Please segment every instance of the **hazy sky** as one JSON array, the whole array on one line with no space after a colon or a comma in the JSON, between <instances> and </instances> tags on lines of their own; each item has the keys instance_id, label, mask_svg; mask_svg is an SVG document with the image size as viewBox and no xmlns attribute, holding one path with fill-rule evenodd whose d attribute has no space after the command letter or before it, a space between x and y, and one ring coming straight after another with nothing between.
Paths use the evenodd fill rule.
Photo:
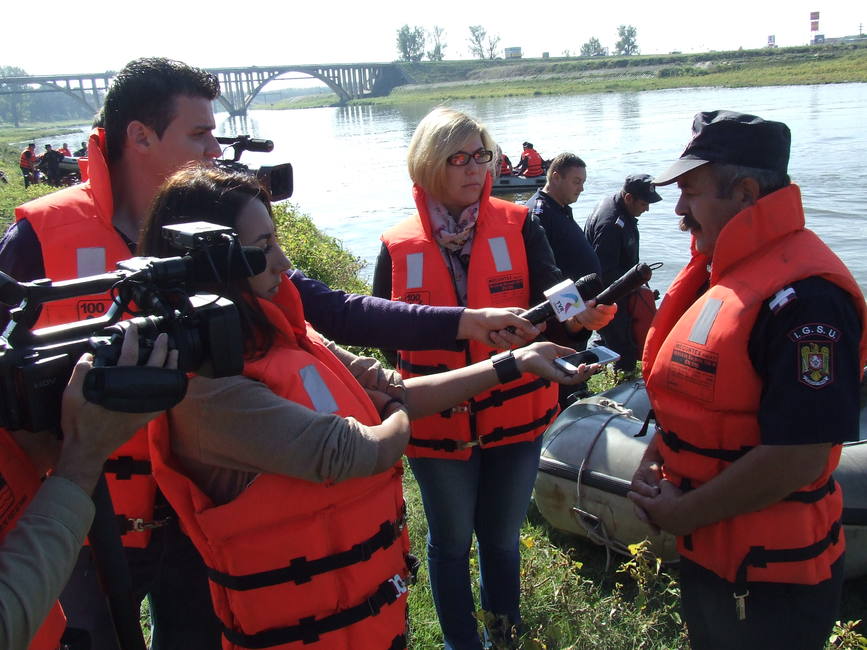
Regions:
<instances>
[{"instance_id":1,"label":"hazy sky","mask_svg":"<svg viewBox=\"0 0 867 650\"><path fill-rule=\"evenodd\" d=\"M246 2L215 0L209 3L180 0L108 1L42 0L31 5L19 2L10 4L5 13L13 17L0 38L0 65L16 65L32 74L81 73L120 69L129 59L144 56L166 56L204 67L346 62L382 62L396 59L396 30L404 24L429 28L436 24L445 28L446 58L469 58L467 43L468 26L478 24L501 37L500 46L521 46L525 56L561 56L566 49L577 55L583 42L594 36L613 50L618 24L636 25L642 54L762 47L773 33L779 46L806 44L810 38L809 12L821 11L820 31L829 37L858 33L859 22L867 23L867 3L862 0L793 0L777 3L742 0L711 2L656 0L638 2L531 0L505 0L472 3L465 0L403 1L291 0Z\"/></svg>"}]
</instances>

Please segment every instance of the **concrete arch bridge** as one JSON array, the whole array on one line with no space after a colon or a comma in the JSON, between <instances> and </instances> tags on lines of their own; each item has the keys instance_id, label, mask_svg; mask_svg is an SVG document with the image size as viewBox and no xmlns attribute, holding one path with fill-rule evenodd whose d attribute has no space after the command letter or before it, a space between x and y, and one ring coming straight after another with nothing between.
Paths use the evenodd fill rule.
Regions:
<instances>
[{"instance_id":1,"label":"concrete arch bridge","mask_svg":"<svg viewBox=\"0 0 867 650\"><path fill-rule=\"evenodd\" d=\"M301 74L320 80L338 96L340 103L365 97L386 96L394 87L410 82L397 64L371 63L331 64L260 66L207 69L218 77L221 85L221 95L218 100L232 116L245 116L253 100L268 83L282 78L289 74ZM105 73L0 77L0 95L19 95L49 92L61 92L73 98L95 114L99 109L114 72Z\"/></svg>"}]
</instances>

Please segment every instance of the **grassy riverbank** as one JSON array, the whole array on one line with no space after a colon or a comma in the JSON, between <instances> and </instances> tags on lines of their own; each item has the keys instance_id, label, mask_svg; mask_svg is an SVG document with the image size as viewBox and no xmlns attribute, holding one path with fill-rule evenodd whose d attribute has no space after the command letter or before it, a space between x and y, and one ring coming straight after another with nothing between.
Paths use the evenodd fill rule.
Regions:
<instances>
[{"instance_id":1,"label":"grassy riverbank","mask_svg":"<svg viewBox=\"0 0 867 650\"><path fill-rule=\"evenodd\" d=\"M456 99L556 95L624 91L641 91L688 87L738 87L867 82L867 37L859 43L684 54L480 61L448 61L400 65L412 83L395 88L388 96L355 100L349 103L390 105L413 102L436 103ZM277 102L267 107L274 109L304 108L334 105L338 98L330 92L297 100Z\"/></svg>"}]
</instances>

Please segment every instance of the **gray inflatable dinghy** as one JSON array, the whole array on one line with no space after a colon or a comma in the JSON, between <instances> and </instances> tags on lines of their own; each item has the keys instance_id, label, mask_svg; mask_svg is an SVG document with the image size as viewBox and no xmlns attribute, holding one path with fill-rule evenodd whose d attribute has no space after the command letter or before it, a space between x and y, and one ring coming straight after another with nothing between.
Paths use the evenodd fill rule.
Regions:
<instances>
[{"instance_id":1,"label":"gray inflatable dinghy","mask_svg":"<svg viewBox=\"0 0 867 650\"><path fill-rule=\"evenodd\" d=\"M582 536L617 553L629 555L628 546L649 538L653 550L665 561L675 561L677 557L674 537L666 533L653 535L649 527L635 516L631 503L626 497L632 476L653 434L652 423L645 437L636 437L650 408L643 381L633 381L577 402L564 411L546 431L534 493L534 500L543 517L555 528ZM850 578L867 574L867 439L844 445L839 466L833 475L843 490L844 500L843 522L847 541L846 576ZM861 409L862 439L867 435L867 409Z\"/></svg>"}]
</instances>

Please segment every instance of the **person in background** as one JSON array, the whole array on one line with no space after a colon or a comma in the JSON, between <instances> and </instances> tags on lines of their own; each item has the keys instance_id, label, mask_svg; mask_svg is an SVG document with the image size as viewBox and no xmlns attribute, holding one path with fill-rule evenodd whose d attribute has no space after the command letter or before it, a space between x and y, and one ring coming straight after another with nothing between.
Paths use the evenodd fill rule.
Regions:
<instances>
[{"instance_id":1,"label":"person in background","mask_svg":"<svg viewBox=\"0 0 867 650\"><path fill-rule=\"evenodd\" d=\"M20 157L19 166L23 177L25 189L30 186L31 183L35 183L34 176L36 172L38 162L38 158L35 151L36 143L29 143L26 148L21 152Z\"/></svg>"},{"instance_id":2,"label":"person in background","mask_svg":"<svg viewBox=\"0 0 867 650\"><path fill-rule=\"evenodd\" d=\"M57 150L62 156L68 157L72 155L68 147L67 143L64 142L61 147Z\"/></svg>"},{"instance_id":3,"label":"person in background","mask_svg":"<svg viewBox=\"0 0 867 650\"><path fill-rule=\"evenodd\" d=\"M537 177L544 174L544 162L540 154L534 148L532 143L528 142L524 142L522 151L518 165L514 169L514 174L529 177Z\"/></svg>"},{"instance_id":4,"label":"person in background","mask_svg":"<svg viewBox=\"0 0 867 650\"><path fill-rule=\"evenodd\" d=\"M441 411L497 384L498 375L489 359L469 367L405 381L370 358L360 358L323 339L305 321L299 292L285 274L290 265L278 243L268 196L253 176L197 166L179 171L159 190L140 242L144 255L167 256L173 251L160 232L164 226L206 219L237 231L241 245L261 247L268 263L259 275L214 288L238 305L245 347L244 375L215 379L192 377L186 398L151 433L155 476L209 567L213 603L224 627L224 649L274 646L337 650L405 647L406 595L410 574L400 458L409 436L409 418ZM553 366L553 359L570 350L547 342L514 351L519 370L573 383L587 378L593 368L581 367L577 377L568 377Z\"/></svg>"},{"instance_id":5,"label":"person in background","mask_svg":"<svg viewBox=\"0 0 867 650\"><path fill-rule=\"evenodd\" d=\"M46 174L49 184L55 187L59 185L59 174L60 176L59 163L63 156L57 151L52 149L51 144L44 144L45 151L39 158L38 169L42 171Z\"/></svg>"},{"instance_id":6,"label":"person in background","mask_svg":"<svg viewBox=\"0 0 867 650\"><path fill-rule=\"evenodd\" d=\"M576 155L566 152L556 156L548 167L546 185L529 198L526 204L530 214L537 218L543 228L554 255L555 261L565 277L575 281L589 274L595 274L601 278L601 270L598 258L581 228L574 220L571 204L576 202L583 191L587 176L586 163ZM591 330L583 329L565 339L561 334L560 341L581 349L585 348L592 334ZM560 404L564 408L570 404L574 393L571 387L560 385ZM552 330L556 330L556 324L552 324Z\"/></svg>"},{"instance_id":7,"label":"person in background","mask_svg":"<svg viewBox=\"0 0 867 650\"><path fill-rule=\"evenodd\" d=\"M508 176L512 175L513 171L513 167L511 162L508 156L504 153L498 147L498 151L500 151L499 164L499 176Z\"/></svg>"},{"instance_id":8,"label":"person in background","mask_svg":"<svg viewBox=\"0 0 867 650\"><path fill-rule=\"evenodd\" d=\"M466 349L456 352L399 350L398 369L408 377L427 377L491 358L502 388L483 392L455 407L414 422L406 453L421 490L428 526L428 560L432 592L447 649L481 649L469 573L469 553L475 531L481 577L481 608L489 613L487 630L498 644L514 643L520 628L519 530L527 509L538 464L542 433L558 412L556 386L521 372L510 351L498 354L489 346L472 341ZM525 207L490 197L495 144L485 127L469 116L451 109L437 108L418 124L409 146L408 165L418 214L385 231L374 275L373 294L425 304L487 306L516 305L524 308L543 299L541 292L563 280L542 229ZM616 307L591 304L575 325L599 328L611 320Z\"/></svg>"},{"instance_id":9,"label":"person in background","mask_svg":"<svg viewBox=\"0 0 867 650\"><path fill-rule=\"evenodd\" d=\"M143 58L130 61L118 74L106 94L104 106L88 144L88 181L16 207L16 219L0 242L0 269L22 282L47 277L60 280L112 271L116 263L135 254L139 230L157 190L169 175L191 161L209 163L222 152L213 134L216 126L211 103L220 92L218 78L204 70L165 58ZM119 451L107 479L116 510L127 523L123 541L130 566L136 599L148 597L153 628L152 649L209 650L219 643L220 627L212 612L204 565L154 484L151 474L127 471L148 466L147 432L142 431ZM392 344L408 347L432 346L455 350L469 337L500 347L522 344L538 335L537 329L505 308L483 310L412 305L334 290L296 270L288 273L304 300L307 316L325 335L347 344L377 346ZM62 600L71 626L88 631L96 648L107 650L115 648L114 632L89 549L85 547ZM59 325L106 312L111 302L109 294L51 302L43 306L38 326ZM9 316L3 311L3 325Z\"/></svg>"},{"instance_id":10,"label":"person in background","mask_svg":"<svg viewBox=\"0 0 867 650\"><path fill-rule=\"evenodd\" d=\"M73 155L76 157L82 157L87 155L87 143L83 141L82 143L81 141L81 147L75 151Z\"/></svg>"},{"instance_id":11,"label":"person in background","mask_svg":"<svg viewBox=\"0 0 867 650\"><path fill-rule=\"evenodd\" d=\"M692 649L823 649L838 613L842 581L845 543L841 525L842 493L831 476L840 459L841 443L859 437L859 385L867 353L867 310L861 290L847 268L815 234L806 228L800 192L787 176L791 137L787 125L742 113L718 110L695 115L692 138L678 161L653 180L657 186L676 182L681 193L676 208L682 229L691 233L691 260L673 281L655 318L644 351L643 372L658 428L632 480L631 497L641 518L677 536L683 613Z\"/></svg>"},{"instance_id":12,"label":"person in background","mask_svg":"<svg viewBox=\"0 0 867 650\"><path fill-rule=\"evenodd\" d=\"M616 193L602 199L589 216L585 224L584 233L595 251L602 268L601 277L606 288L639 262L639 240L638 217L649 210L651 204L662 200L654 189L651 177L646 174L633 174L626 177L623 187ZM633 322L636 310L633 300L640 299L653 303L652 292L648 291L627 296L619 301L617 314L610 324L598 332L598 343L614 350L622 356L615 366L621 370L632 370L641 355L644 340L637 340L633 330Z\"/></svg>"},{"instance_id":13,"label":"person in background","mask_svg":"<svg viewBox=\"0 0 867 650\"><path fill-rule=\"evenodd\" d=\"M52 650L59 647L65 624L63 612L56 601L72 571L96 510L90 497L108 456L158 413L137 414L114 412L86 401L83 392L84 378L93 364L92 354L85 354L76 364L63 395L61 414L62 443L55 432L8 431L0 428L0 465L2 509L0 524L0 647L12 649ZM176 368L177 352L168 350L167 334L159 334L146 365L156 367ZM138 357L139 341L136 326L127 328L117 365L134 365Z\"/></svg>"}]
</instances>

